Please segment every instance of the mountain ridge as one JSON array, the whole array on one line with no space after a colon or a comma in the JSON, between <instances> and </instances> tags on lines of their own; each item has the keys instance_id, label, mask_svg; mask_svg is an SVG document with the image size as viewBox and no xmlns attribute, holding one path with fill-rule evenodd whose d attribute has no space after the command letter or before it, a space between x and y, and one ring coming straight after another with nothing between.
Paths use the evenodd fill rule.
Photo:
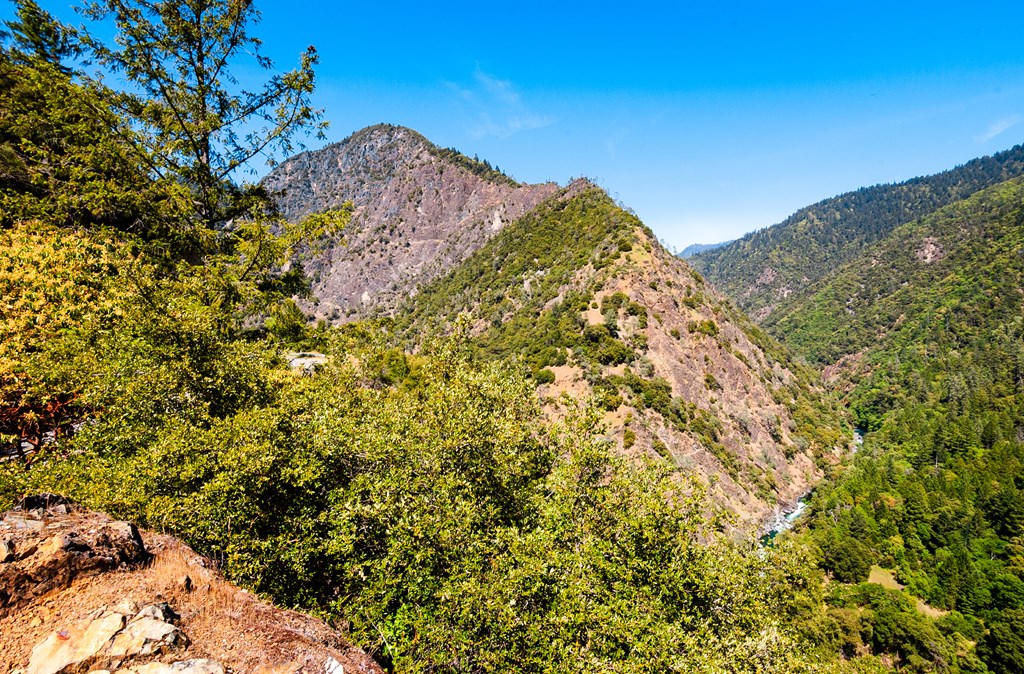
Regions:
<instances>
[{"instance_id":1,"label":"mountain ridge","mask_svg":"<svg viewBox=\"0 0 1024 674\"><path fill-rule=\"evenodd\" d=\"M341 143L290 159L263 182L272 192L284 192L282 210L290 219L356 199L356 216L344 243L310 266L315 300L304 307L318 317L343 323L364 318L386 318L408 353L421 349L429 334L446 334L465 320L473 347L486 359L520 359L538 383L549 415L559 417L561 394L598 401L608 432L621 454L646 457L698 475L710 486L715 504L737 514L746 527L765 517L780 503L793 503L846 448L840 413L826 403L812 378L686 264L664 249L647 227L591 182L581 178L566 185L523 186L500 175L488 163L439 150L417 132L400 127L378 126L360 130ZM425 265L410 271L406 242L427 230L436 255ZM324 308L348 305L346 316L325 314ZM368 278L389 281L390 287L370 286ZM423 201L442 192L429 206Z\"/></svg>"},{"instance_id":2,"label":"mountain ridge","mask_svg":"<svg viewBox=\"0 0 1024 674\"><path fill-rule=\"evenodd\" d=\"M945 301L956 300L962 308L956 313L973 315L973 324L985 325L992 316L1004 316L1020 309L1020 237L1013 228L1019 226L1024 198L1024 178L1016 178L980 191L967 198L900 227L864 251L864 260L844 265L822 280L807 299L784 305L780 312L771 316L765 327L787 336L787 343L811 360L827 366L842 358L878 349L895 339L904 349L915 342L913 335L931 330L924 324L915 327L916 321L934 321ZM994 258L1004 262L997 268L992 265Z\"/></svg>"},{"instance_id":3,"label":"mountain ridge","mask_svg":"<svg viewBox=\"0 0 1024 674\"><path fill-rule=\"evenodd\" d=\"M735 240L730 240L721 242L706 244L690 244L677 254L680 258L687 259L692 257L700 253L718 249L731 243Z\"/></svg>"},{"instance_id":4,"label":"mountain ridge","mask_svg":"<svg viewBox=\"0 0 1024 674\"><path fill-rule=\"evenodd\" d=\"M467 321L477 349L485 358L521 358L538 380L548 413L558 417L563 394L582 401L593 397L602 411L607 434L622 454L647 457L699 475L710 485L714 501L735 513L748 524L766 516L777 504L795 502L845 449L836 410L824 406L811 374L787 358L783 350L706 284L687 264L662 248L648 228L593 185L575 185L548 199L532 212L508 226L456 268L425 287L396 311L395 327L413 349L421 334L449 330L459 320Z\"/></svg>"},{"instance_id":5,"label":"mountain ridge","mask_svg":"<svg viewBox=\"0 0 1024 674\"><path fill-rule=\"evenodd\" d=\"M855 258L864 248L881 239L897 227L964 198L977 191L1024 173L1024 146L1018 145L1006 151L972 160L950 170L893 184L874 185L826 199L801 209L780 223L747 234L726 246L697 254L689 260L707 279L760 323L789 295L804 296L811 285L837 267Z\"/></svg>"}]
</instances>

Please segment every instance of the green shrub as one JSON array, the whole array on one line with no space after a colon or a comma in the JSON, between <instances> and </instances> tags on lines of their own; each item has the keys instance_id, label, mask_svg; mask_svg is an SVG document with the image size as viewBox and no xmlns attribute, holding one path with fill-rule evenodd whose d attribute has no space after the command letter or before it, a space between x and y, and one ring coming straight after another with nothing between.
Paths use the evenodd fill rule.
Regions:
<instances>
[{"instance_id":1,"label":"green shrub","mask_svg":"<svg viewBox=\"0 0 1024 674\"><path fill-rule=\"evenodd\" d=\"M692 321L687 324L687 330L691 333L696 333L711 337L717 336L719 332L719 328L715 322L709 319L699 321Z\"/></svg>"},{"instance_id":2,"label":"green shrub","mask_svg":"<svg viewBox=\"0 0 1024 674\"><path fill-rule=\"evenodd\" d=\"M554 372L549 369L541 369L533 373L533 377L537 384L542 385L554 383L556 377Z\"/></svg>"},{"instance_id":3,"label":"green shrub","mask_svg":"<svg viewBox=\"0 0 1024 674\"><path fill-rule=\"evenodd\" d=\"M634 359L636 355L633 350L622 341L609 337L601 338L601 340L595 354L596 361L604 365L616 365L628 362Z\"/></svg>"},{"instance_id":4,"label":"green shrub","mask_svg":"<svg viewBox=\"0 0 1024 674\"><path fill-rule=\"evenodd\" d=\"M194 410L170 410L125 426L125 411L147 393L128 382L102 415L78 436L60 461L52 454L18 477L18 487L63 492L88 506L183 536L201 551L223 560L229 577L281 602L350 621L352 638L396 670L424 672L462 662L454 671L575 671L582 660L594 669L717 670L788 673L798 650L782 617L792 595L773 579L793 562L773 552L755 554L713 536L700 487L653 466L621 463L611 458L592 414L575 413L561 430L544 431L532 383L502 366L471 363L450 344L423 360L415 386L384 386L378 372L337 357L313 377L282 376L269 361L246 360L250 378L269 382L271 397L245 401L219 418ZM156 364L147 382L176 367L169 359ZM370 352L362 362L387 360ZM224 348L212 357L231 360ZM132 432L149 422L148 433Z\"/></svg>"}]
</instances>

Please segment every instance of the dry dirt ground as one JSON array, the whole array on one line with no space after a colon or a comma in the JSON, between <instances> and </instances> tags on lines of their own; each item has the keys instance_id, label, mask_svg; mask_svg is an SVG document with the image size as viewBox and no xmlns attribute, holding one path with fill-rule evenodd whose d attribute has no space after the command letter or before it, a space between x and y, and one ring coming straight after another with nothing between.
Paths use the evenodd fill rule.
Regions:
<instances>
[{"instance_id":1,"label":"dry dirt ground","mask_svg":"<svg viewBox=\"0 0 1024 674\"><path fill-rule=\"evenodd\" d=\"M43 642L72 638L103 610L124 605L141 607L166 603L179 617L174 623L186 637L184 645L157 648L155 653L130 655L124 662L93 662L57 670L62 672L83 671L200 659L216 660L227 672L319 672L334 674L381 671L368 655L350 645L340 632L309 616L276 608L223 580L211 562L171 536L138 530L130 524L115 522L106 516L65 504L12 511L0 515L0 672L45 670L30 663L34 647Z\"/></svg>"},{"instance_id":2,"label":"dry dirt ground","mask_svg":"<svg viewBox=\"0 0 1024 674\"><path fill-rule=\"evenodd\" d=\"M868 582L875 583L892 590L903 590L905 586L897 581L893 571L873 565L870 570ZM928 604L920 598L912 596L916 604L916 607L919 612L937 620L949 612L932 606Z\"/></svg>"}]
</instances>

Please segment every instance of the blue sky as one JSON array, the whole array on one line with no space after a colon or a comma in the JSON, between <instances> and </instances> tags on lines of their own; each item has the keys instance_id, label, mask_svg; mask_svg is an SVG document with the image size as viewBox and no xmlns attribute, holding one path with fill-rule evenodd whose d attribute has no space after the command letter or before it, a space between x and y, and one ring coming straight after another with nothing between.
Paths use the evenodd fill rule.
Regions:
<instances>
[{"instance_id":1,"label":"blue sky","mask_svg":"<svg viewBox=\"0 0 1024 674\"><path fill-rule=\"evenodd\" d=\"M436 143L487 159L515 177L530 182L590 176L638 214L663 239L675 247L724 240L779 221L802 206L851 189L936 172L1024 141L1024 52L1020 38L1024 4L1015 2L929 3L640 2L368 3L257 1L264 19L253 32L265 40L265 52L282 68L290 67L306 44L317 45L321 60L316 101L331 122L329 141L340 140L365 125L383 122L412 126ZM41 0L41 5L67 18L66 3Z\"/></svg>"}]
</instances>

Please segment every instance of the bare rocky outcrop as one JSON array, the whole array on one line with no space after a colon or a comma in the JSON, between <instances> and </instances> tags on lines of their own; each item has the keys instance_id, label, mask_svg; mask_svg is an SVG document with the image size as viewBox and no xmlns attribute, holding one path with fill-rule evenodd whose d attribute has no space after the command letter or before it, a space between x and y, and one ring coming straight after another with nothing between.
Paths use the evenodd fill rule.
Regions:
<instances>
[{"instance_id":1,"label":"bare rocky outcrop","mask_svg":"<svg viewBox=\"0 0 1024 674\"><path fill-rule=\"evenodd\" d=\"M924 238L920 246L915 252L915 258L925 264L931 264L942 260L945 256L945 251L937 238L930 236Z\"/></svg>"},{"instance_id":2,"label":"bare rocky outcrop","mask_svg":"<svg viewBox=\"0 0 1024 674\"><path fill-rule=\"evenodd\" d=\"M306 272L312 277L315 301L303 307L313 315L337 323L390 312L419 287L455 267L510 222L518 218L558 191L557 184L522 185L493 174L478 175L449 157L416 132L403 127L380 125L361 130L343 141L316 151L304 152L282 163L262 181L264 186L276 195L283 214L293 220L352 201L355 208L353 219L343 235L343 241L328 245L325 251L304 262Z\"/></svg>"},{"instance_id":3,"label":"bare rocky outcrop","mask_svg":"<svg viewBox=\"0 0 1024 674\"><path fill-rule=\"evenodd\" d=\"M172 674L224 674L228 672L381 672L370 657L350 645L339 632L308 616L275 608L224 581L210 562L170 536L141 531L133 525L77 508L61 499L33 497L0 518L0 670L24 674Z\"/></svg>"},{"instance_id":4,"label":"bare rocky outcrop","mask_svg":"<svg viewBox=\"0 0 1024 674\"><path fill-rule=\"evenodd\" d=\"M138 530L132 524L124 522L108 522L86 529L76 529L63 526L59 520L48 520L42 515L68 515L70 505L63 499L34 497L23 501L16 510L6 514L0 525L0 619L51 592L69 587L77 577L104 572L146 561L147 554Z\"/></svg>"},{"instance_id":5,"label":"bare rocky outcrop","mask_svg":"<svg viewBox=\"0 0 1024 674\"><path fill-rule=\"evenodd\" d=\"M151 604L140 610L133 602L126 601L112 608L100 607L92 614L58 631L52 632L32 649L28 665L22 674L57 674L62 672L123 670L121 665L128 661L151 656L160 656L185 651L190 642L181 629L174 624L178 616L165 604ZM223 671L223 667L214 661L203 659L203 668ZM191 668L199 663L195 659L174 663ZM172 666L165 663L158 663L166 667ZM130 666L129 671L138 669Z\"/></svg>"}]
</instances>

